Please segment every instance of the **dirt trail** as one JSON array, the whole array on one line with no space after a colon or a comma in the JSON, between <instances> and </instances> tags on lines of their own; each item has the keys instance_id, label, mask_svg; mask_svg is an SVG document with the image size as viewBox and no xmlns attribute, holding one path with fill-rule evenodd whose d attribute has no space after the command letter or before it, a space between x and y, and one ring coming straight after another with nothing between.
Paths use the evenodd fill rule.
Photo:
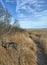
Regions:
<instances>
[{"instance_id":1,"label":"dirt trail","mask_svg":"<svg viewBox=\"0 0 47 65\"><path fill-rule=\"evenodd\" d=\"M39 42L35 42L35 43L37 46L39 50L38 51L38 55L37 53L38 59L38 65L47 65L46 62L46 58L43 50Z\"/></svg>"}]
</instances>

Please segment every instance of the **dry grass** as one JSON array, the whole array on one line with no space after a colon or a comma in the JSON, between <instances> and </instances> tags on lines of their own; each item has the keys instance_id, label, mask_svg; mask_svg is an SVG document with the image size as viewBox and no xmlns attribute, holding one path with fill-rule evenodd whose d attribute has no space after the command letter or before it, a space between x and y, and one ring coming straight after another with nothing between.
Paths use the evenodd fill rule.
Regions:
<instances>
[{"instance_id":1,"label":"dry grass","mask_svg":"<svg viewBox=\"0 0 47 65\"><path fill-rule=\"evenodd\" d=\"M46 55L47 55L47 38L46 38L43 36L41 36L40 41L40 43L42 47L43 48Z\"/></svg>"},{"instance_id":2,"label":"dry grass","mask_svg":"<svg viewBox=\"0 0 47 65\"><path fill-rule=\"evenodd\" d=\"M15 50L13 49L8 49L8 50L7 52L4 48L0 47L0 51L1 49L0 54L0 65L18 65L17 59L17 55Z\"/></svg>"},{"instance_id":3,"label":"dry grass","mask_svg":"<svg viewBox=\"0 0 47 65\"><path fill-rule=\"evenodd\" d=\"M3 35L3 39L2 37L3 42L8 42L15 41L17 44L17 49L9 48L6 52L6 49L1 46L0 47L0 51L1 49L0 54L0 65L37 65L37 48L34 42L32 41L34 40L32 40L28 37L28 33L25 31L16 31L16 33L8 33L7 35Z\"/></svg>"},{"instance_id":4,"label":"dry grass","mask_svg":"<svg viewBox=\"0 0 47 65\"><path fill-rule=\"evenodd\" d=\"M47 34L45 30L45 35L44 32L43 32L44 30L43 31L39 30L38 32L37 30L33 30L32 31L31 30L27 32L26 30L22 30L22 29L15 29L16 28L12 29L8 34L4 34L4 35L3 34L1 38L2 38L2 40L0 39L0 44L1 44L2 41L3 40L3 42L12 42L13 41L16 42L17 45L17 48L16 49L9 47L7 51L5 48L0 45L0 50L2 50L0 51L0 65L39 65L37 63L38 62L38 58L37 58L37 51L38 51L38 48L36 46L35 42L40 42L41 47L44 49L45 55L47 56L47 36L46 35ZM30 37L32 37L30 38ZM36 41L34 42L34 41Z\"/></svg>"},{"instance_id":5,"label":"dry grass","mask_svg":"<svg viewBox=\"0 0 47 65\"><path fill-rule=\"evenodd\" d=\"M39 42L39 37L33 34L31 34L30 36L29 34L29 39L30 37L33 41L38 42Z\"/></svg>"},{"instance_id":6,"label":"dry grass","mask_svg":"<svg viewBox=\"0 0 47 65\"><path fill-rule=\"evenodd\" d=\"M44 52L47 58L47 30L34 30L31 32L29 32L29 37L35 41L35 42L39 42L44 51Z\"/></svg>"}]
</instances>

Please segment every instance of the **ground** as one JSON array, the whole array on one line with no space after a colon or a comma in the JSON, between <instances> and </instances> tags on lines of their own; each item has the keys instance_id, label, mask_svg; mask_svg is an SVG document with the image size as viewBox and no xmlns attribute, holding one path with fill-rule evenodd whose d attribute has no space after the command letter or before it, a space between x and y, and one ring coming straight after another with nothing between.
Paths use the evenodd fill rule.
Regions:
<instances>
[{"instance_id":1,"label":"ground","mask_svg":"<svg viewBox=\"0 0 47 65\"><path fill-rule=\"evenodd\" d=\"M16 31L13 32L12 30L10 33L2 35L2 38L0 38L0 65L47 65L47 29L41 29L35 30L37 29L31 30L32 29L28 30L23 30L21 31L19 30L15 32ZM2 40L5 45L6 41L7 43L12 42L12 41L16 43L17 46L16 49L12 47L12 46L7 48L7 51L6 49L3 45L2 47Z\"/></svg>"}]
</instances>

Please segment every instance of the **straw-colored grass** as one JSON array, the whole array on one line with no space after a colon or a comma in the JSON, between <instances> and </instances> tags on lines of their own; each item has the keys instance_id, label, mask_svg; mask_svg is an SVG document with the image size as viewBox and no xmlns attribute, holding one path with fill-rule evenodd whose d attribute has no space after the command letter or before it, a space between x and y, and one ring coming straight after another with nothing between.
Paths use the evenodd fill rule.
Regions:
<instances>
[{"instance_id":1,"label":"straw-colored grass","mask_svg":"<svg viewBox=\"0 0 47 65\"><path fill-rule=\"evenodd\" d=\"M17 32L13 34L12 32L12 34L10 33L6 35L3 35L2 38L3 42L9 42L13 41L16 42L17 46L17 48L16 49L10 48L9 47L7 51L4 47L0 46L0 65L37 65L37 48L34 42L33 43L33 39L32 41L28 36L28 34L25 30L24 32L22 31L23 32L18 31Z\"/></svg>"},{"instance_id":2,"label":"straw-colored grass","mask_svg":"<svg viewBox=\"0 0 47 65\"><path fill-rule=\"evenodd\" d=\"M43 49L44 52L47 58L47 35L45 31L45 33L42 31L37 32L39 31L37 31L33 31L35 32L30 32L29 37L39 44L40 44Z\"/></svg>"},{"instance_id":3,"label":"straw-colored grass","mask_svg":"<svg viewBox=\"0 0 47 65\"><path fill-rule=\"evenodd\" d=\"M47 55L47 38L46 38L43 36L41 36L40 41L40 43L42 47L43 48L46 55Z\"/></svg>"}]
</instances>

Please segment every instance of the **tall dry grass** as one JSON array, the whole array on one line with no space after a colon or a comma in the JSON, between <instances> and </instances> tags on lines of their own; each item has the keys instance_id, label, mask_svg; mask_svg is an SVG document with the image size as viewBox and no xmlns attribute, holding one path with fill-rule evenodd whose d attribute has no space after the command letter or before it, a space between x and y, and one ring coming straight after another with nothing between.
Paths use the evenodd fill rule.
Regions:
<instances>
[{"instance_id":1,"label":"tall dry grass","mask_svg":"<svg viewBox=\"0 0 47 65\"><path fill-rule=\"evenodd\" d=\"M30 34L32 35L29 35L29 39L30 38L37 43L39 42L39 37L34 34Z\"/></svg>"},{"instance_id":2,"label":"tall dry grass","mask_svg":"<svg viewBox=\"0 0 47 65\"><path fill-rule=\"evenodd\" d=\"M47 39L46 34L39 33L41 34L37 33L34 32L34 33L29 36L29 37L39 44L40 44L43 49L45 54L46 54L46 58L47 56Z\"/></svg>"},{"instance_id":3,"label":"tall dry grass","mask_svg":"<svg viewBox=\"0 0 47 65\"><path fill-rule=\"evenodd\" d=\"M9 42L13 41L16 42L17 46L16 50L12 48L10 48L6 51L4 47L0 46L0 51L1 49L0 54L0 65L37 65L37 48L34 42L33 43L33 39L32 41L28 36L28 34L25 30L24 32L22 31L23 32L18 31L14 34L12 33L6 34L8 35L3 35L2 38L3 42Z\"/></svg>"},{"instance_id":4,"label":"tall dry grass","mask_svg":"<svg viewBox=\"0 0 47 65\"><path fill-rule=\"evenodd\" d=\"M46 38L42 35L40 38L40 43L42 47L43 48L46 55L47 57L47 38Z\"/></svg>"}]
</instances>

